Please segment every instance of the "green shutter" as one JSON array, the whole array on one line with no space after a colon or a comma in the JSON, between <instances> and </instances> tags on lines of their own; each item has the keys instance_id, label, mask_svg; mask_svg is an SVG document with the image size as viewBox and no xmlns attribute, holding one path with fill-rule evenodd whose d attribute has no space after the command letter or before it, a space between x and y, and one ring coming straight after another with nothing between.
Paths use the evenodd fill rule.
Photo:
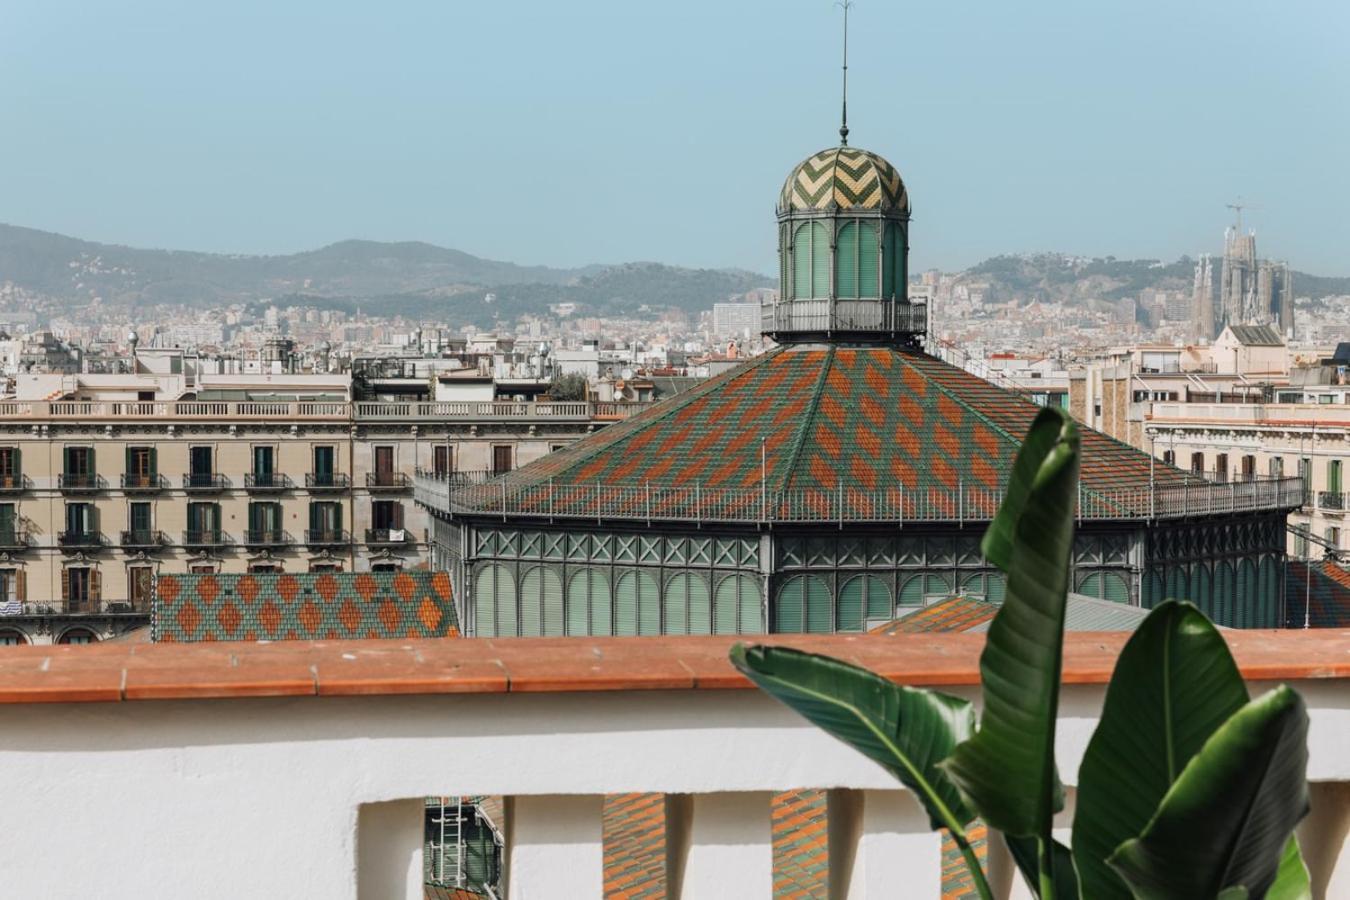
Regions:
<instances>
[{"instance_id":1,"label":"green shutter","mask_svg":"<svg viewBox=\"0 0 1350 900\"><path fill-rule=\"evenodd\" d=\"M859 297L859 244L858 235L859 225L855 222L848 222L841 227L838 232L835 256L836 294L840 299L853 299Z\"/></svg>"},{"instance_id":2,"label":"green shutter","mask_svg":"<svg viewBox=\"0 0 1350 900\"><path fill-rule=\"evenodd\" d=\"M637 573L627 572L618 578L614 591L614 632L617 635L627 636L638 635L638 590Z\"/></svg>"},{"instance_id":3,"label":"green shutter","mask_svg":"<svg viewBox=\"0 0 1350 900\"><path fill-rule=\"evenodd\" d=\"M493 637L497 635L496 628L495 604L496 594L495 582L497 566L488 566L479 570L475 579L474 588L476 635L480 637Z\"/></svg>"},{"instance_id":4,"label":"green shutter","mask_svg":"<svg viewBox=\"0 0 1350 900\"><path fill-rule=\"evenodd\" d=\"M561 577L557 571L550 567L541 567L541 586L540 590L542 610L542 632L545 637L563 636L564 632L564 603Z\"/></svg>"},{"instance_id":5,"label":"green shutter","mask_svg":"<svg viewBox=\"0 0 1350 900\"><path fill-rule=\"evenodd\" d=\"M520 636L525 637L537 637L542 635L542 600L541 567L536 566L529 569L521 580L520 589Z\"/></svg>"},{"instance_id":6,"label":"green shutter","mask_svg":"<svg viewBox=\"0 0 1350 900\"><path fill-rule=\"evenodd\" d=\"M132 447L128 445L124 448L125 462L124 473L131 474L135 471L133 467L133 456Z\"/></svg>"},{"instance_id":7,"label":"green shutter","mask_svg":"<svg viewBox=\"0 0 1350 900\"><path fill-rule=\"evenodd\" d=\"M1117 573L1104 573L1102 577L1103 583L1103 589L1102 598L1111 602L1122 603L1127 603L1129 599L1129 589L1128 584L1123 576Z\"/></svg>"},{"instance_id":8,"label":"green shutter","mask_svg":"<svg viewBox=\"0 0 1350 900\"><path fill-rule=\"evenodd\" d=\"M1342 490L1342 462L1339 460L1330 460L1328 463L1328 491L1334 493L1340 493Z\"/></svg>"},{"instance_id":9,"label":"green shutter","mask_svg":"<svg viewBox=\"0 0 1350 900\"><path fill-rule=\"evenodd\" d=\"M589 579L589 633L595 635L614 635L614 604L608 577L602 572L592 569Z\"/></svg>"},{"instance_id":10,"label":"green shutter","mask_svg":"<svg viewBox=\"0 0 1350 900\"><path fill-rule=\"evenodd\" d=\"M688 575L688 584L689 634L712 634L712 615L710 591L707 580L701 575Z\"/></svg>"},{"instance_id":11,"label":"green shutter","mask_svg":"<svg viewBox=\"0 0 1350 900\"><path fill-rule=\"evenodd\" d=\"M664 623L665 634L680 635L688 633L688 574L679 574L669 580L665 595Z\"/></svg>"},{"instance_id":12,"label":"green shutter","mask_svg":"<svg viewBox=\"0 0 1350 900\"><path fill-rule=\"evenodd\" d=\"M904 582L900 591L899 602L900 606L918 606L923 604L923 577L915 575Z\"/></svg>"},{"instance_id":13,"label":"green shutter","mask_svg":"<svg viewBox=\"0 0 1350 900\"><path fill-rule=\"evenodd\" d=\"M714 631L718 634L729 634L738 632L737 615L740 603L738 592L740 576L733 575L723 578L719 583L717 588L714 609Z\"/></svg>"},{"instance_id":14,"label":"green shutter","mask_svg":"<svg viewBox=\"0 0 1350 900\"><path fill-rule=\"evenodd\" d=\"M841 588L837 605L835 626L837 631L845 632L850 631L854 632L863 630L864 588L862 575L849 579Z\"/></svg>"},{"instance_id":15,"label":"green shutter","mask_svg":"<svg viewBox=\"0 0 1350 900\"><path fill-rule=\"evenodd\" d=\"M882 297L888 299L894 296L894 267L893 262L894 254L895 236L897 232L897 226L888 224L884 227L882 269Z\"/></svg>"},{"instance_id":16,"label":"green shutter","mask_svg":"<svg viewBox=\"0 0 1350 900\"><path fill-rule=\"evenodd\" d=\"M780 283L780 298L785 299L790 298L789 263L790 256L788 236L789 232L787 226L781 226L779 230Z\"/></svg>"},{"instance_id":17,"label":"green shutter","mask_svg":"<svg viewBox=\"0 0 1350 900\"><path fill-rule=\"evenodd\" d=\"M886 582L876 576L866 576L865 584L866 596L865 600L866 618L871 619L893 619L893 608L890 589Z\"/></svg>"},{"instance_id":18,"label":"green shutter","mask_svg":"<svg viewBox=\"0 0 1350 900\"><path fill-rule=\"evenodd\" d=\"M812 296L816 298L825 298L829 297L830 279L830 246L829 233L824 224L816 222L811 225Z\"/></svg>"},{"instance_id":19,"label":"green shutter","mask_svg":"<svg viewBox=\"0 0 1350 900\"><path fill-rule=\"evenodd\" d=\"M811 271L811 244L809 222L798 226L794 233L792 246L793 274L792 297L797 299L810 297Z\"/></svg>"},{"instance_id":20,"label":"green shutter","mask_svg":"<svg viewBox=\"0 0 1350 900\"><path fill-rule=\"evenodd\" d=\"M1258 592L1257 571L1255 563L1250 558L1242 560L1239 571L1239 619L1240 627L1256 627L1257 623L1254 616Z\"/></svg>"},{"instance_id":21,"label":"green shutter","mask_svg":"<svg viewBox=\"0 0 1350 900\"><path fill-rule=\"evenodd\" d=\"M764 612L761 605L759 582L755 577L747 575L736 575L740 605L739 626L740 633L762 633L766 628Z\"/></svg>"},{"instance_id":22,"label":"green shutter","mask_svg":"<svg viewBox=\"0 0 1350 900\"><path fill-rule=\"evenodd\" d=\"M577 636L591 634L589 627L590 569L582 569L574 573L569 580L565 608L566 631L568 635Z\"/></svg>"},{"instance_id":23,"label":"green shutter","mask_svg":"<svg viewBox=\"0 0 1350 900\"><path fill-rule=\"evenodd\" d=\"M495 566L498 570L495 580L495 601L497 616L497 635L505 637L519 636L515 584L515 580L510 570L504 566Z\"/></svg>"},{"instance_id":24,"label":"green shutter","mask_svg":"<svg viewBox=\"0 0 1350 900\"><path fill-rule=\"evenodd\" d=\"M804 628L803 604L805 592L805 576L793 576L784 582L778 593L775 612L775 633L802 633Z\"/></svg>"},{"instance_id":25,"label":"green shutter","mask_svg":"<svg viewBox=\"0 0 1350 900\"><path fill-rule=\"evenodd\" d=\"M638 633L642 635L661 635L661 598L658 584L655 578L647 572L641 571L637 574L638 596Z\"/></svg>"},{"instance_id":26,"label":"green shutter","mask_svg":"<svg viewBox=\"0 0 1350 900\"><path fill-rule=\"evenodd\" d=\"M865 298L874 298L879 296L879 244L876 225L869 222L859 223L858 252L858 296Z\"/></svg>"}]
</instances>

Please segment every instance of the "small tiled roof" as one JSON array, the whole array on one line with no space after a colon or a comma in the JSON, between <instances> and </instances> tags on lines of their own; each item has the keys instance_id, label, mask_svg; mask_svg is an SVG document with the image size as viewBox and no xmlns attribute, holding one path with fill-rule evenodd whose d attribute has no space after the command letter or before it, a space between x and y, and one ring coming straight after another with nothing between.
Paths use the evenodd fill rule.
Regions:
<instances>
[{"instance_id":1,"label":"small tiled roof","mask_svg":"<svg viewBox=\"0 0 1350 900\"><path fill-rule=\"evenodd\" d=\"M892 621L873 628L871 633L884 634L935 632L985 632L1001 605L979 597L953 596L914 610ZM1066 631L1134 631L1148 614L1148 610L1130 604L1114 602L1072 593L1067 597L1065 623Z\"/></svg>"},{"instance_id":2,"label":"small tiled roof","mask_svg":"<svg viewBox=\"0 0 1350 900\"><path fill-rule=\"evenodd\" d=\"M899 172L884 158L868 151L846 146L834 146L816 153L806 159L791 171L781 190L778 207L780 214L800 210L866 209L907 216L909 212L909 198Z\"/></svg>"},{"instance_id":3,"label":"small tiled roof","mask_svg":"<svg viewBox=\"0 0 1350 900\"><path fill-rule=\"evenodd\" d=\"M1284 343L1279 334L1274 328L1268 325L1231 325L1229 327L1234 336L1239 343L1246 346L1282 346Z\"/></svg>"},{"instance_id":4,"label":"small tiled roof","mask_svg":"<svg viewBox=\"0 0 1350 900\"><path fill-rule=\"evenodd\" d=\"M784 498L796 491L931 489L943 492L1003 489L1023 436L1041 408L1027 400L921 351L889 346L825 346L804 344L777 347L689 391L510 473L512 485L553 486L548 496L559 512L593 502L595 489L624 484L709 490L766 490ZM1100 507L1114 489L1172 486L1202 481L1104 434L1083 427L1082 484L1085 498ZM488 490L481 502L490 507L496 497Z\"/></svg>"},{"instance_id":5,"label":"small tiled roof","mask_svg":"<svg viewBox=\"0 0 1350 900\"><path fill-rule=\"evenodd\" d=\"M1350 571L1342 565L1328 560L1306 561L1290 559L1286 566L1286 628L1303 628L1306 622L1312 628L1350 628Z\"/></svg>"}]
</instances>

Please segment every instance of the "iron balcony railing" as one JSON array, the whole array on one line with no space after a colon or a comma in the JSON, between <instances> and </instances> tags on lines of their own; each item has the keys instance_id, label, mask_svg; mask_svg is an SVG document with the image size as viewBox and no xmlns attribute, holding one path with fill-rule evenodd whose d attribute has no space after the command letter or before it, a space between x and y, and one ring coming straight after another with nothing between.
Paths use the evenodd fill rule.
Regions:
<instances>
[{"instance_id":1,"label":"iron balcony railing","mask_svg":"<svg viewBox=\"0 0 1350 900\"><path fill-rule=\"evenodd\" d=\"M304 532L306 545L312 548L343 546L349 545L351 541L349 531L338 529L308 529Z\"/></svg>"},{"instance_id":2,"label":"iron balcony railing","mask_svg":"<svg viewBox=\"0 0 1350 900\"><path fill-rule=\"evenodd\" d=\"M13 525L5 527L0 527L0 549L10 551L26 549L29 545L29 535L26 528Z\"/></svg>"},{"instance_id":3,"label":"iron balcony railing","mask_svg":"<svg viewBox=\"0 0 1350 900\"><path fill-rule=\"evenodd\" d=\"M167 481L163 476L153 473L123 473L121 477L121 485L124 492L146 493L162 491L167 485Z\"/></svg>"},{"instance_id":4,"label":"iron balcony railing","mask_svg":"<svg viewBox=\"0 0 1350 900\"><path fill-rule=\"evenodd\" d=\"M182 475L182 485L184 490L202 493L212 493L222 491L230 487L230 481L227 476L217 473L194 472Z\"/></svg>"},{"instance_id":5,"label":"iron balcony railing","mask_svg":"<svg viewBox=\"0 0 1350 900\"><path fill-rule=\"evenodd\" d=\"M162 531L151 529L131 529L120 532L120 545L125 548L132 549L143 549L162 546L167 543L166 537Z\"/></svg>"},{"instance_id":6,"label":"iron balcony railing","mask_svg":"<svg viewBox=\"0 0 1350 900\"><path fill-rule=\"evenodd\" d=\"M271 472L273 473L245 473L245 490L252 492L271 492L288 490L293 487L293 483L289 476L281 473Z\"/></svg>"},{"instance_id":7,"label":"iron balcony railing","mask_svg":"<svg viewBox=\"0 0 1350 900\"><path fill-rule=\"evenodd\" d=\"M906 488L902 484L868 491L839 484L833 488L797 488L785 489L708 487L697 482L676 487L646 483L606 483L557 485L549 481L524 481L507 476L479 485L458 488L448 480L418 477L415 500L429 508L462 515L518 515L550 518L741 522L829 522L990 521L1003 501L1003 491L964 484L953 490L932 487ZM1294 476L1217 484L1202 481L1100 490L1080 486L1076 512L1080 519L1107 520L1160 519L1297 508L1303 504L1302 480Z\"/></svg>"},{"instance_id":8,"label":"iron balcony railing","mask_svg":"<svg viewBox=\"0 0 1350 900\"><path fill-rule=\"evenodd\" d=\"M185 420L189 421L252 420L353 422L411 420L557 420L583 422L593 419L616 419L650 407L650 403L627 402L607 403L579 401L357 401L38 401L0 400L0 420L30 422L49 420Z\"/></svg>"},{"instance_id":9,"label":"iron balcony railing","mask_svg":"<svg viewBox=\"0 0 1350 900\"><path fill-rule=\"evenodd\" d=\"M183 531L183 545L187 547L205 547L224 546L231 543L231 538L220 529L197 529Z\"/></svg>"},{"instance_id":10,"label":"iron balcony railing","mask_svg":"<svg viewBox=\"0 0 1350 900\"><path fill-rule=\"evenodd\" d=\"M107 482L104 477L95 473L59 473L58 486L61 491L67 493L88 493L101 491L107 489Z\"/></svg>"},{"instance_id":11,"label":"iron balcony railing","mask_svg":"<svg viewBox=\"0 0 1350 900\"><path fill-rule=\"evenodd\" d=\"M405 529L381 528L367 528L365 532L365 543L370 546L399 545L409 542L408 533Z\"/></svg>"},{"instance_id":12,"label":"iron balcony railing","mask_svg":"<svg viewBox=\"0 0 1350 900\"><path fill-rule=\"evenodd\" d=\"M400 472L387 472L377 471L366 473L366 485L368 490L384 490L399 491L406 490L412 487L412 480L408 474Z\"/></svg>"},{"instance_id":13,"label":"iron balcony railing","mask_svg":"<svg viewBox=\"0 0 1350 900\"><path fill-rule=\"evenodd\" d=\"M1318 495L1318 504L1319 508L1325 511L1341 512L1345 510L1347 505L1347 496L1344 492L1322 491Z\"/></svg>"},{"instance_id":14,"label":"iron balcony railing","mask_svg":"<svg viewBox=\"0 0 1350 900\"><path fill-rule=\"evenodd\" d=\"M106 539L101 532L89 530L67 530L58 532L58 546L67 549L83 549L100 548L106 544Z\"/></svg>"},{"instance_id":15,"label":"iron balcony railing","mask_svg":"<svg viewBox=\"0 0 1350 900\"><path fill-rule=\"evenodd\" d=\"M289 533L281 529L249 529L244 532L244 542L246 546L257 547L273 547L290 545L293 541Z\"/></svg>"},{"instance_id":16,"label":"iron balcony railing","mask_svg":"<svg viewBox=\"0 0 1350 900\"><path fill-rule=\"evenodd\" d=\"M350 486L350 476L344 473L326 472L319 473L311 472L306 474L305 479L306 488L311 491L347 490Z\"/></svg>"},{"instance_id":17,"label":"iron balcony railing","mask_svg":"<svg viewBox=\"0 0 1350 900\"><path fill-rule=\"evenodd\" d=\"M21 493L32 489L32 485L31 478L21 473L0 474L0 494L10 494Z\"/></svg>"},{"instance_id":18,"label":"iron balcony railing","mask_svg":"<svg viewBox=\"0 0 1350 900\"><path fill-rule=\"evenodd\" d=\"M820 299L780 299L761 305L762 330L766 332L795 332L825 334L837 333L918 334L927 331L927 304L895 300L867 299Z\"/></svg>"}]
</instances>

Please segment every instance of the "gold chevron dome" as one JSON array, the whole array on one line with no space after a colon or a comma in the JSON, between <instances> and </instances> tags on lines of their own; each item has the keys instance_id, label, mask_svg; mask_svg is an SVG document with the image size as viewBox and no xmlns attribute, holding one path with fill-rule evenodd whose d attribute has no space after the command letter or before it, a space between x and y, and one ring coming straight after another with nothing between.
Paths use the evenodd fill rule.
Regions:
<instances>
[{"instance_id":1,"label":"gold chevron dome","mask_svg":"<svg viewBox=\"0 0 1350 900\"><path fill-rule=\"evenodd\" d=\"M863 209L905 215L909 213L908 195L898 170L882 157L867 151L846 146L836 146L811 155L791 171L780 194L779 211L804 210Z\"/></svg>"}]
</instances>

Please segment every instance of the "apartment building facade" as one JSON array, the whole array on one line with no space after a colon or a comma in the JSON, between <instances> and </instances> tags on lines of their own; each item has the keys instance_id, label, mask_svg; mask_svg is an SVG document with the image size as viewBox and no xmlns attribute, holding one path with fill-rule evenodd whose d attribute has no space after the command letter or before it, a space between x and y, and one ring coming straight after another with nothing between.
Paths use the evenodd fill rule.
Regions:
<instances>
[{"instance_id":1,"label":"apartment building facade","mask_svg":"<svg viewBox=\"0 0 1350 900\"><path fill-rule=\"evenodd\" d=\"M530 462L626 414L622 404L519 402L359 402L306 397L292 384L287 400L159 400L83 387L77 400L0 400L0 643L89 643L147 623L154 584L161 574L396 570L426 564L428 516L412 502L413 475L419 469L471 483Z\"/></svg>"}]
</instances>

